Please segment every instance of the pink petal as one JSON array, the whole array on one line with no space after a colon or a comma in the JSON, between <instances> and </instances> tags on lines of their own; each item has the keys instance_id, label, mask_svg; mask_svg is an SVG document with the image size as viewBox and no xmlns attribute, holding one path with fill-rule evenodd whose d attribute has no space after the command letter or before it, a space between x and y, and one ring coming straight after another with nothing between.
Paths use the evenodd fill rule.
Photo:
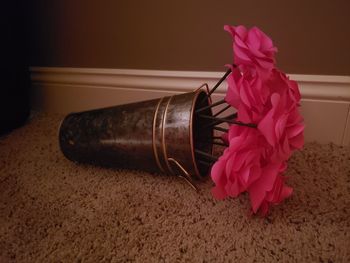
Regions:
<instances>
[{"instance_id":1,"label":"pink petal","mask_svg":"<svg viewBox=\"0 0 350 263\"><path fill-rule=\"evenodd\" d=\"M267 193L266 200L271 203L278 203L280 200L280 194L283 186L283 182L280 175L276 178L274 185L272 189Z\"/></svg>"},{"instance_id":2,"label":"pink petal","mask_svg":"<svg viewBox=\"0 0 350 263\"><path fill-rule=\"evenodd\" d=\"M294 137L289 139L289 142L292 147L294 147L294 149L301 149L303 147L304 143L304 135L305 134L301 133L300 134Z\"/></svg>"},{"instance_id":3,"label":"pink petal","mask_svg":"<svg viewBox=\"0 0 350 263\"><path fill-rule=\"evenodd\" d=\"M220 184L221 179L223 175L223 172L225 168L225 162L221 157L213 166L211 170L211 177L214 183L216 184Z\"/></svg>"},{"instance_id":4,"label":"pink petal","mask_svg":"<svg viewBox=\"0 0 350 263\"><path fill-rule=\"evenodd\" d=\"M236 108L238 108L239 104L241 100L239 93L239 88L236 82L241 76L238 70L234 70L227 78L228 87L225 99L227 102L227 103Z\"/></svg>"},{"instance_id":5,"label":"pink petal","mask_svg":"<svg viewBox=\"0 0 350 263\"><path fill-rule=\"evenodd\" d=\"M237 65L238 64L242 63L243 64L249 64L251 63L251 59L247 55L247 50L246 50L241 47L237 45L234 45L234 52Z\"/></svg>"},{"instance_id":6,"label":"pink petal","mask_svg":"<svg viewBox=\"0 0 350 263\"><path fill-rule=\"evenodd\" d=\"M264 217L265 216L268 214L269 208L269 203L266 201L264 201L261 205L259 210L259 214Z\"/></svg>"},{"instance_id":7,"label":"pink petal","mask_svg":"<svg viewBox=\"0 0 350 263\"><path fill-rule=\"evenodd\" d=\"M264 199L266 195L266 192L262 189L258 187L251 186L248 190L250 198L252 209L255 214L258 210Z\"/></svg>"},{"instance_id":8,"label":"pink petal","mask_svg":"<svg viewBox=\"0 0 350 263\"><path fill-rule=\"evenodd\" d=\"M232 172L233 174L233 165L235 164L234 159L235 154L234 152L233 156L230 156L228 159L226 163L225 170L226 176L229 181L229 177L230 179ZM232 157L234 158L229 158Z\"/></svg>"},{"instance_id":9,"label":"pink petal","mask_svg":"<svg viewBox=\"0 0 350 263\"><path fill-rule=\"evenodd\" d=\"M258 125L258 130L263 134L270 145L275 145L276 141L276 137L274 129L274 127L273 110L271 110L268 114L267 113L263 119L262 119Z\"/></svg>"},{"instance_id":10,"label":"pink petal","mask_svg":"<svg viewBox=\"0 0 350 263\"><path fill-rule=\"evenodd\" d=\"M248 83L247 81L244 81L242 86L240 94L241 96L242 101L249 109L254 103L254 102L250 95L249 96L249 91L251 88Z\"/></svg>"},{"instance_id":11,"label":"pink petal","mask_svg":"<svg viewBox=\"0 0 350 263\"><path fill-rule=\"evenodd\" d=\"M250 171L250 175L248 183L248 187L253 183L260 178L261 174L261 169L260 167L256 165L257 166L253 166Z\"/></svg>"},{"instance_id":12,"label":"pink petal","mask_svg":"<svg viewBox=\"0 0 350 263\"><path fill-rule=\"evenodd\" d=\"M245 39L248 31L246 27L241 25L235 27L233 27L235 32L235 34L237 34L241 39Z\"/></svg>"},{"instance_id":13,"label":"pink petal","mask_svg":"<svg viewBox=\"0 0 350 263\"><path fill-rule=\"evenodd\" d=\"M243 191L245 190L241 188L239 184L238 180L235 180L234 182L228 185L227 184L226 190L229 195L229 196L234 197L236 197Z\"/></svg>"},{"instance_id":14,"label":"pink petal","mask_svg":"<svg viewBox=\"0 0 350 263\"><path fill-rule=\"evenodd\" d=\"M265 190L266 191L271 191L272 189L278 174L280 166L280 164L269 164L268 166L263 169L261 179L256 182L257 186Z\"/></svg>"},{"instance_id":15,"label":"pink petal","mask_svg":"<svg viewBox=\"0 0 350 263\"><path fill-rule=\"evenodd\" d=\"M279 169L279 173L282 173L286 171L288 164L287 166L287 162L282 162L282 163Z\"/></svg>"},{"instance_id":16,"label":"pink petal","mask_svg":"<svg viewBox=\"0 0 350 263\"><path fill-rule=\"evenodd\" d=\"M244 163L246 155L247 154L241 153L239 155L238 153L235 157L233 168L233 169L235 172L239 171L242 167Z\"/></svg>"},{"instance_id":17,"label":"pink petal","mask_svg":"<svg viewBox=\"0 0 350 263\"><path fill-rule=\"evenodd\" d=\"M263 32L257 27L253 27L252 26L251 31L255 32L255 34L259 36L259 41L262 49L265 50L270 50L272 52L276 52L277 50L277 48L273 46L273 43L271 39Z\"/></svg>"},{"instance_id":18,"label":"pink petal","mask_svg":"<svg viewBox=\"0 0 350 263\"><path fill-rule=\"evenodd\" d=\"M287 132L288 139L289 138L290 138L294 137L298 135L304 131L304 125L302 124L297 124L292 127L288 128L286 132Z\"/></svg>"},{"instance_id":19,"label":"pink petal","mask_svg":"<svg viewBox=\"0 0 350 263\"><path fill-rule=\"evenodd\" d=\"M231 152L236 151L238 150L236 149L239 149L242 143L243 138L240 136L236 136L229 140L229 149Z\"/></svg>"},{"instance_id":20,"label":"pink petal","mask_svg":"<svg viewBox=\"0 0 350 263\"><path fill-rule=\"evenodd\" d=\"M277 93L273 93L271 96L271 100L272 108L276 109L275 110L275 111L280 110L279 107L281 103L280 104L281 100L281 96ZM279 113L281 112L278 112L277 115L281 115Z\"/></svg>"},{"instance_id":21,"label":"pink petal","mask_svg":"<svg viewBox=\"0 0 350 263\"><path fill-rule=\"evenodd\" d=\"M240 174L243 181L246 186L249 178L250 172L250 167L244 167L244 168L241 172Z\"/></svg>"},{"instance_id":22,"label":"pink petal","mask_svg":"<svg viewBox=\"0 0 350 263\"><path fill-rule=\"evenodd\" d=\"M256 31L257 30L252 29L248 31L247 38L247 42L248 44L252 49L259 50L261 46L261 43L260 38Z\"/></svg>"},{"instance_id":23,"label":"pink petal","mask_svg":"<svg viewBox=\"0 0 350 263\"><path fill-rule=\"evenodd\" d=\"M279 200L280 202L287 198L291 196L293 192L293 188L286 186L284 186L281 193L280 200Z\"/></svg>"},{"instance_id":24,"label":"pink petal","mask_svg":"<svg viewBox=\"0 0 350 263\"><path fill-rule=\"evenodd\" d=\"M249 113L250 112L248 108L242 104L238 107L238 120L245 123L251 123L252 121L252 119Z\"/></svg>"},{"instance_id":25,"label":"pink petal","mask_svg":"<svg viewBox=\"0 0 350 263\"><path fill-rule=\"evenodd\" d=\"M289 85L291 89L293 95L296 101L299 102L301 98L301 96L298 86L297 82L290 80L289 81Z\"/></svg>"},{"instance_id":26,"label":"pink petal","mask_svg":"<svg viewBox=\"0 0 350 263\"><path fill-rule=\"evenodd\" d=\"M288 117L287 127L291 127L298 124L302 124L303 123L303 119L299 112L299 111L297 107L293 107L289 113L289 119Z\"/></svg>"},{"instance_id":27,"label":"pink petal","mask_svg":"<svg viewBox=\"0 0 350 263\"><path fill-rule=\"evenodd\" d=\"M265 70L267 71L266 74L269 74L268 76L263 79L268 79L269 76L270 76L270 72L274 66L273 64L273 60L266 57L261 58L257 57L255 59L257 65L260 66L261 69L259 70Z\"/></svg>"},{"instance_id":28,"label":"pink petal","mask_svg":"<svg viewBox=\"0 0 350 263\"><path fill-rule=\"evenodd\" d=\"M286 131L286 129L285 131L288 116L285 114L283 115L277 120L275 128L275 132L277 139L278 141Z\"/></svg>"},{"instance_id":29,"label":"pink petal","mask_svg":"<svg viewBox=\"0 0 350 263\"><path fill-rule=\"evenodd\" d=\"M221 136L222 140L226 143L228 144L229 143L228 138L228 133L223 133Z\"/></svg>"},{"instance_id":30,"label":"pink petal","mask_svg":"<svg viewBox=\"0 0 350 263\"><path fill-rule=\"evenodd\" d=\"M232 26L228 25L224 25L224 30L230 33L232 37L235 35L235 28Z\"/></svg>"}]
</instances>

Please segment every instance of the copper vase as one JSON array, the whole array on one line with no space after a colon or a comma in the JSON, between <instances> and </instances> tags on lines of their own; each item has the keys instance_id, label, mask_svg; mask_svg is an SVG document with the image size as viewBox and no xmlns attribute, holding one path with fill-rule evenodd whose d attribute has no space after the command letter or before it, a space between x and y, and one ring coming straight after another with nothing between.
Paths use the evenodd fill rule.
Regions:
<instances>
[{"instance_id":1,"label":"copper vase","mask_svg":"<svg viewBox=\"0 0 350 263\"><path fill-rule=\"evenodd\" d=\"M59 132L59 141L62 152L69 159L73 161L112 167L141 170L156 173L162 173L176 175L185 175L191 178L201 178L207 174L210 166L201 160L197 150L211 155L212 149L213 127L205 127L205 121L195 115L196 109L209 105L207 94L204 90L199 89L197 91L151 100L105 108L69 114L62 122ZM205 112L206 115L213 116L209 107Z\"/></svg>"}]
</instances>

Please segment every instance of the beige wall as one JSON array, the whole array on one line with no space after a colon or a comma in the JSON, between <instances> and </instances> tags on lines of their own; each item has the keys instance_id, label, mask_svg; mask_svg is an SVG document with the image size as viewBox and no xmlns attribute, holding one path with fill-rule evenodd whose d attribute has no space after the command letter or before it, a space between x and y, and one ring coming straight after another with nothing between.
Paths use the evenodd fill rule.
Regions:
<instances>
[{"instance_id":1,"label":"beige wall","mask_svg":"<svg viewBox=\"0 0 350 263\"><path fill-rule=\"evenodd\" d=\"M152 69L177 70L197 70L224 71L223 65L231 62L232 53L230 36L223 30L223 24L243 24L249 26L256 25L272 37L279 49L278 58L278 66L287 73L350 75L350 1L334 0L330 1L314 0L266 1L190 0L173 1L167 0L112 0L108 1L66 0L35 0L33 7L33 19L31 23L31 66L55 66L78 67Z\"/></svg>"}]
</instances>

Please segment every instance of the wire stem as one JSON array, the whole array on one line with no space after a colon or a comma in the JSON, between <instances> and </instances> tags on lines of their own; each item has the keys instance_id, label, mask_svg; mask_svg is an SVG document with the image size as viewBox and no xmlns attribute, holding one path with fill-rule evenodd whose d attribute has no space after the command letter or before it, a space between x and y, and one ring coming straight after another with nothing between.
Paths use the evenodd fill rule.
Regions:
<instances>
[{"instance_id":1,"label":"wire stem","mask_svg":"<svg viewBox=\"0 0 350 263\"><path fill-rule=\"evenodd\" d=\"M198 160L198 162L202 164L207 166L211 166L213 163L213 161L207 162L203 160Z\"/></svg>"},{"instance_id":2,"label":"wire stem","mask_svg":"<svg viewBox=\"0 0 350 263\"><path fill-rule=\"evenodd\" d=\"M231 107L231 105L228 105L226 106L221 110L212 116L214 116L215 117L222 113Z\"/></svg>"},{"instance_id":3,"label":"wire stem","mask_svg":"<svg viewBox=\"0 0 350 263\"><path fill-rule=\"evenodd\" d=\"M213 144L227 147L228 146L230 146L228 144L220 142L213 142Z\"/></svg>"},{"instance_id":4,"label":"wire stem","mask_svg":"<svg viewBox=\"0 0 350 263\"><path fill-rule=\"evenodd\" d=\"M223 128L219 127L213 127L213 129L224 132L228 132L228 129Z\"/></svg>"},{"instance_id":5,"label":"wire stem","mask_svg":"<svg viewBox=\"0 0 350 263\"><path fill-rule=\"evenodd\" d=\"M196 112L197 113L201 112L208 109L222 104L226 102L225 99L223 99L221 100L216 102L210 105L197 109Z\"/></svg>"},{"instance_id":6,"label":"wire stem","mask_svg":"<svg viewBox=\"0 0 350 263\"><path fill-rule=\"evenodd\" d=\"M222 123L227 121L224 120L224 121L217 118L214 119L216 120L204 126L203 128L211 127ZM237 113L236 113L229 115L221 119L228 119L235 118L237 117ZM201 114L200 116L202 116Z\"/></svg>"},{"instance_id":7,"label":"wire stem","mask_svg":"<svg viewBox=\"0 0 350 263\"><path fill-rule=\"evenodd\" d=\"M207 97L210 97L211 95L220 85L226 78L231 72L231 71L230 67L223 76L217 83L209 92L207 95ZM206 100L204 99L200 102L202 103ZM234 64L233 66L235 66Z\"/></svg>"},{"instance_id":8,"label":"wire stem","mask_svg":"<svg viewBox=\"0 0 350 263\"><path fill-rule=\"evenodd\" d=\"M210 154L207 153L196 149L195 152L196 153L201 156L207 159L207 160L216 161L219 159L215 157Z\"/></svg>"},{"instance_id":9,"label":"wire stem","mask_svg":"<svg viewBox=\"0 0 350 263\"><path fill-rule=\"evenodd\" d=\"M230 124L234 124L237 125L250 127L255 128L257 127L257 125L252 123L244 123L239 121L235 121L231 119L227 118L218 118L213 116L209 116L200 114L199 117L209 119L214 120L218 122L218 124L221 123L226 122Z\"/></svg>"}]
</instances>

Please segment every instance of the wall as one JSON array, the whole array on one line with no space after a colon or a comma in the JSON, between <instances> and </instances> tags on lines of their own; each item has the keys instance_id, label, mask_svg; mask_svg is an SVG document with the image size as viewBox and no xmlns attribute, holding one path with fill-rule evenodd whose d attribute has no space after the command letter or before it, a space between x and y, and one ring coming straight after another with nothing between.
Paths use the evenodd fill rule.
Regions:
<instances>
[{"instance_id":1,"label":"wall","mask_svg":"<svg viewBox=\"0 0 350 263\"><path fill-rule=\"evenodd\" d=\"M190 0L166 1L162 0L132 1L112 0L108 1L64 0L34 0L32 5L31 36L31 65L36 66L151 69L174 70L223 71L223 65L231 62L232 53L230 36L223 30L223 24L243 24L249 26L256 25L272 37L279 50L277 59L279 67L287 73L339 75L350 75L350 14L350 1L297 0L291 1L250 1L206 0L196 1Z\"/></svg>"}]
</instances>

